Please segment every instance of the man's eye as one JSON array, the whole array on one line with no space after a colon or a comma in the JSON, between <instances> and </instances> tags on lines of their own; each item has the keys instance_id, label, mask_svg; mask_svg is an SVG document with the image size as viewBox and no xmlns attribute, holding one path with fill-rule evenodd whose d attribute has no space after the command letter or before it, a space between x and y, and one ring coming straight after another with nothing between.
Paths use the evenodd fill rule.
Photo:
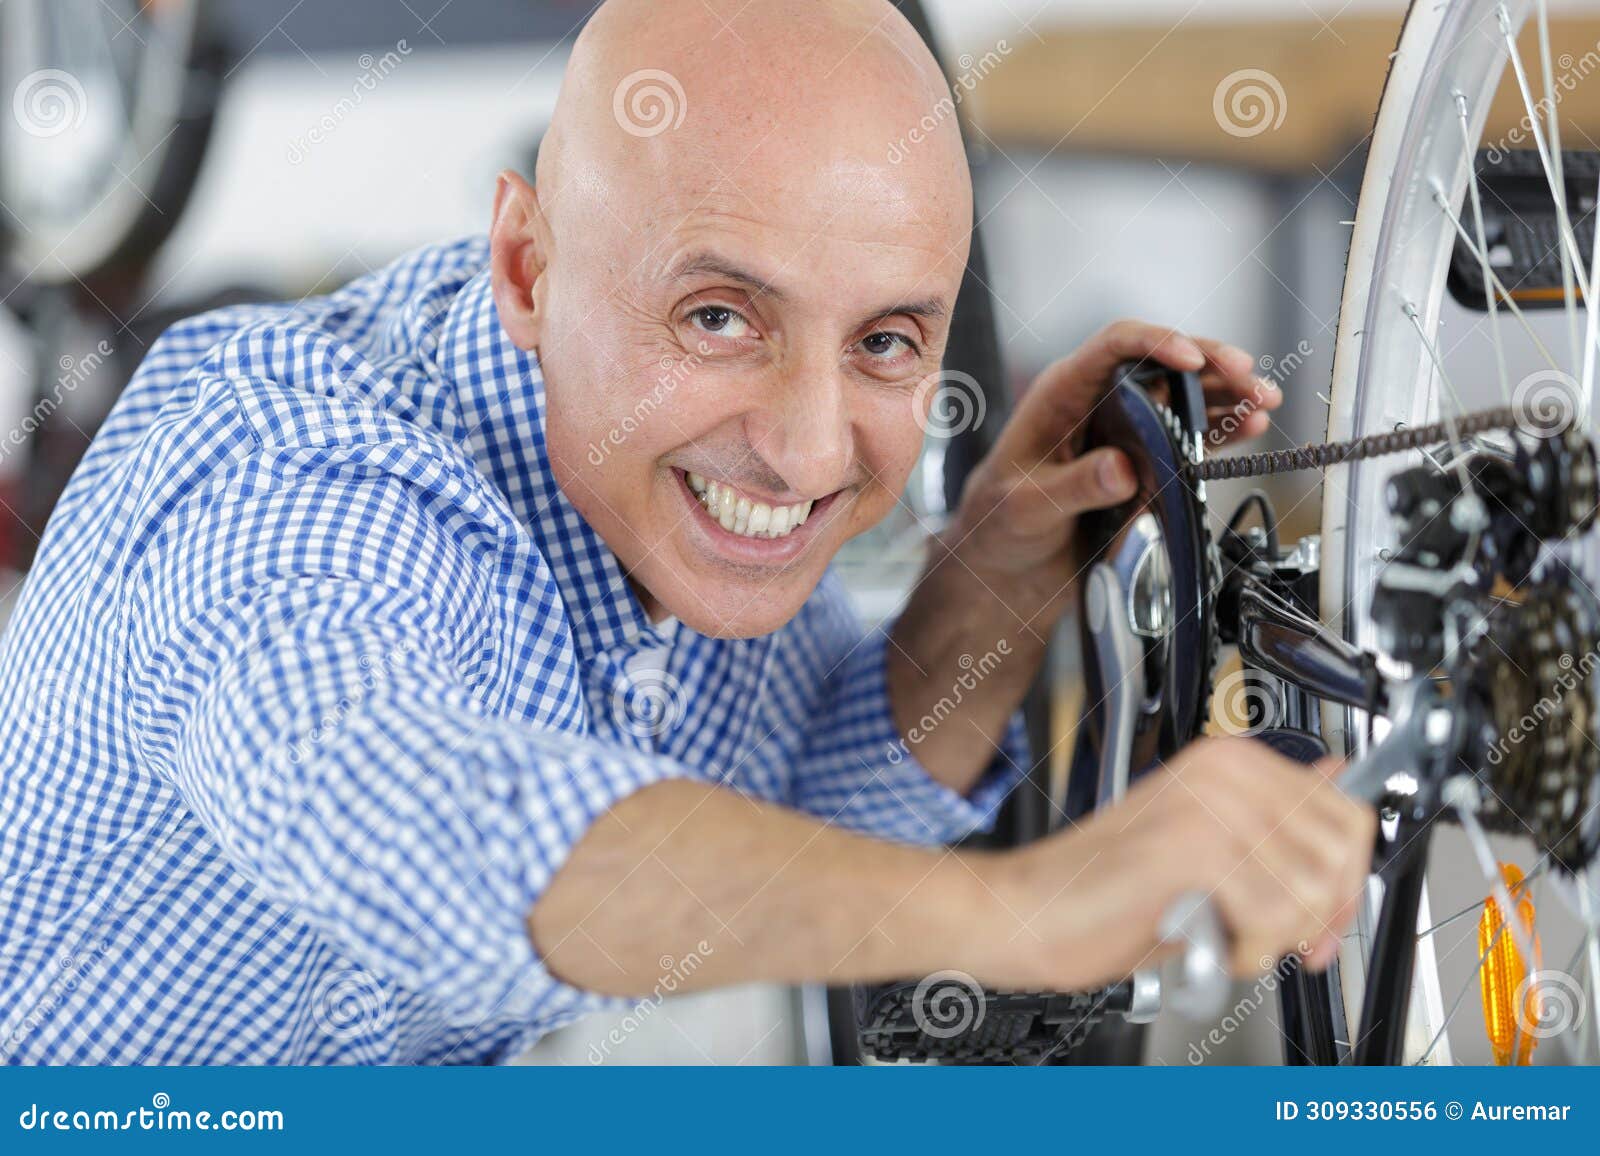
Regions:
<instances>
[{"instance_id":1,"label":"man's eye","mask_svg":"<svg viewBox=\"0 0 1600 1156\"><path fill-rule=\"evenodd\" d=\"M750 334L750 325L737 311L723 307L709 306L696 309L689 315L697 327L707 332L726 337L743 337Z\"/></svg>"},{"instance_id":2,"label":"man's eye","mask_svg":"<svg viewBox=\"0 0 1600 1156\"><path fill-rule=\"evenodd\" d=\"M861 341L861 347L875 358L891 358L903 352L916 352L915 347L909 339L898 333L878 332L869 335Z\"/></svg>"}]
</instances>

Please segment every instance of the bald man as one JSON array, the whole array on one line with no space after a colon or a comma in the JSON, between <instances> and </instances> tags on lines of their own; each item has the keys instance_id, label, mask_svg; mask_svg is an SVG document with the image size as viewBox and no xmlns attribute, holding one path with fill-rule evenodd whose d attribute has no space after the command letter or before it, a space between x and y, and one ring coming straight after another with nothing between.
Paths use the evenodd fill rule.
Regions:
<instances>
[{"instance_id":1,"label":"bald man","mask_svg":"<svg viewBox=\"0 0 1600 1156\"><path fill-rule=\"evenodd\" d=\"M949 97L937 64L884 0L610 0L576 43L535 178L500 177L488 238L427 248L322 299L212 313L174 327L154 346L59 503L0 654L5 773L0 778L0 1055L22 1063L494 1062L589 1010L658 992L748 981L869 981L955 967L996 986L1073 990L1117 979L1156 957L1159 913L1183 890L1212 891L1233 933L1239 970L1286 951L1326 963L1366 869L1374 818L1310 773L1246 742L1196 744L1116 806L1063 835L1002 854L932 850L985 825L1027 762L1014 713L1075 590L1075 517L1128 496L1132 473L1115 452L1080 453L1074 435L1117 361L1141 356L1202 373L1217 406L1260 393L1244 351L1142 324L1117 323L1039 376L976 474L904 612L888 631L864 635L828 567L839 548L893 508L915 463L967 253L973 200L959 136L949 118L909 150L893 146Z\"/></svg>"}]
</instances>

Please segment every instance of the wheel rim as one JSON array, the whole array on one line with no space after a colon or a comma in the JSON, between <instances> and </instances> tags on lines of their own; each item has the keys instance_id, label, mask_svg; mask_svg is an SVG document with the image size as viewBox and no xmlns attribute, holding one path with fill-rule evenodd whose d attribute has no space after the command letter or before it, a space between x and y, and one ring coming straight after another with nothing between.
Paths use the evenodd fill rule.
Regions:
<instances>
[{"instance_id":1,"label":"wheel rim","mask_svg":"<svg viewBox=\"0 0 1600 1156\"><path fill-rule=\"evenodd\" d=\"M1547 14L1535 0L1460 0L1446 5L1415 4L1404 27L1375 126L1354 227L1336 344L1328 435L1332 441L1430 422L1457 409L1512 402L1500 327L1506 306L1478 320L1493 329L1493 388L1466 400L1462 381L1453 381L1441 352L1440 324L1450 310L1445 275L1461 229L1478 224L1478 251L1484 250L1473 165L1493 98L1502 83L1515 83L1526 102L1549 93ZM1380 642L1365 605L1384 561L1379 550L1393 538L1382 487L1396 467L1392 459L1330 469L1323 490L1323 616L1350 641L1374 651ZM1443 920L1432 918L1425 892L1405 1051L1408 1062L1450 1062L1449 1026L1466 992L1442 988L1432 932L1467 913L1448 905ZM1357 935L1342 960L1350 1023L1358 1023L1360 989L1376 913L1376 889L1361 913ZM1570 358L1560 342L1550 342L1576 382L1591 379L1578 350L1594 350L1596 329L1587 316L1579 323L1571 287L1564 316L1573 332ZM1325 712L1326 737L1333 750L1359 755L1371 738L1364 715L1332 710ZM1542 53L1526 65L1506 47L1531 14L1538 18ZM1542 155L1553 191L1562 188L1558 128L1547 126L1549 152ZM1564 263L1573 265L1570 282L1582 287L1596 268L1585 253L1562 252ZM1582 557L1591 582L1599 572L1592 535ZM1592 933L1580 951L1597 952ZM1588 965L1579 953L1575 965L1581 974Z\"/></svg>"}]
</instances>

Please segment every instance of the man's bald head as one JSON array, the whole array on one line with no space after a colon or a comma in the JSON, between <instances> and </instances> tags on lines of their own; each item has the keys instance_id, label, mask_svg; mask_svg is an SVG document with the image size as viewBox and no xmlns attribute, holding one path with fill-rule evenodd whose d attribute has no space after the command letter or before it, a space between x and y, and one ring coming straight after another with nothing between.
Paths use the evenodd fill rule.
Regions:
<instances>
[{"instance_id":1,"label":"man's bald head","mask_svg":"<svg viewBox=\"0 0 1600 1156\"><path fill-rule=\"evenodd\" d=\"M502 178L492 239L495 293L501 321L514 341L538 353L547 386L547 442L561 489L624 563L650 610L677 615L705 633L745 635L773 630L799 610L842 542L881 520L901 492L920 445L930 390L916 388L937 372L966 259L972 215L971 186L949 87L915 30L887 0L607 0L574 46L532 188L513 173ZM749 527L779 526L809 502L815 517L780 534ZM726 500L696 490L706 479L720 483Z\"/></svg>"},{"instance_id":2,"label":"man's bald head","mask_svg":"<svg viewBox=\"0 0 1600 1156\"><path fill-rule=\"evenodd\" d=\"M887 0L608 0L588 23L574 48L540 157L538 181L542 194L559 203L570 184L587 194L616 194L615 179L623 174L646 186L690 169L739 185L742 174L754 185L780 168L783 184L794 181L794 165L908 168L900 183L930 182L957 209L969 206L970 184L956 118L946 115L912 158L895 157L894 142L951 98L942 71L908 20Z\"/></svg>"}]
</instances>

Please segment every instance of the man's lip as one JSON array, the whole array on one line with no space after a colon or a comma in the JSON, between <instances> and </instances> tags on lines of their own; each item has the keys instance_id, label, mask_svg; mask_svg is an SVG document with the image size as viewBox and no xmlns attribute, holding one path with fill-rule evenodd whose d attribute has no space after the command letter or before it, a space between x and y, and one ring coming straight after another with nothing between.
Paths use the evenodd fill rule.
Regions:
<instances>
[{"instance_id":1,"label":"man's lip","mask_svg":"<svg viewBox=\"0 0 1600 1156\"><path fill-rule=\"evenodd\" d=\"M691 508L695 522L719 552L740 560L773 563L785 563L793 559L813 540L835 505L835 499L844 491L836 491L816 500L806 523L780 538L755 538L737 534L724 528L718 520L713 518L700 499L688 486L688 471L673 467L679 490Z\"/></svg>"},{"instance_id":2,"label":"man's lip","mask_svg":"<svg viewBox=\"0 0 1600 1156\"><path fill-rule=\"evenodd\" d=\"M680 475L686 484L689 475L694 474L702 478L707 482L712 482L732 490L739 497L749 499L752 503L759 502L764 503L774 508L798 505L808 500L812 500L818 505L843 491L836 490L817 499L809 499L804 496L791 495L775 497L763 492L723 478L712 473L675 465L672 470Z\"/></svg>"}]
</instances>

